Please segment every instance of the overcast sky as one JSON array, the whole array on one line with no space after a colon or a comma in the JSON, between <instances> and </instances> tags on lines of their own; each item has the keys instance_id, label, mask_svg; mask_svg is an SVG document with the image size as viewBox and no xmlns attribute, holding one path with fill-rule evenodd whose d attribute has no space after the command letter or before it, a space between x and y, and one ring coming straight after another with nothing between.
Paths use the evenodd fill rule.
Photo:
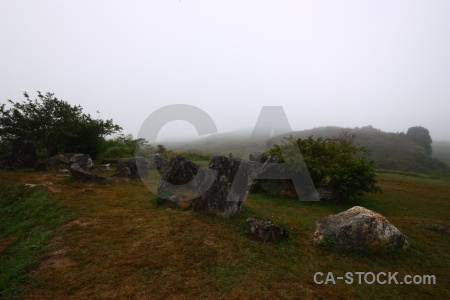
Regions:
<instances>
[{"instance_id":1,"label":"overcast sky","mask_svg":"<svg viewBox=\"0 0 450 300\"><path fill-rule=\"evenodd\" d=\"M0 0L0 100L3 104L7 99L22 101L24 90L34 97L35 91L52 92L58 97L72 104L79 104L94 117L111 118L124 128L124 132L136 136L147 115L168 104L190 104L201 108L211 116L220 132L253 127L263 105L283 105L292 128L298 130L329 125L351 127L370 125L391 132L406 131L409 127L419 125L428 128L434 140L450 139L450 0L394 1L390 0L362 1L267 1L165 0L151 1L40 1ZM177 121L165 127L164 133L192 134L196 131L187 123Z\"/></svg>"}]
</instances>

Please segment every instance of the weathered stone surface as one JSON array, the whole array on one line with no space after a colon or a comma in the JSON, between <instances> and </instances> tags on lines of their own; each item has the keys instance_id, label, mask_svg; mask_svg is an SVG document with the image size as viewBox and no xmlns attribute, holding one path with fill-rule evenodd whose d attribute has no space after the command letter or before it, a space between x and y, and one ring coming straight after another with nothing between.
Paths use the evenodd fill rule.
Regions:
<instances>
[{"instance_id":1,"label":"weathered stone surface","mask_svg":"<svg viewBox=\"0 0 450 300\"><path fill-rule=\"evenodd\" d=\"M254 162L264 162L262 161L264 153L262 152L254 152L249 155L249 161Z\"/></svg>"},{"instance_id":2,"label":"weathered stone surface","mask_svg":"<svg viewBox=\"0 0 450 300\"><path fill-rule=\"evenodd\" d=\"M267 175L268 173L272 173L276 172L276 174L279 178L280 171L279 173L276 162L276 156L269 156L264 162L260 160L257 161L256 158L252 157L253 153L251 153L249 159L250 157L250 162L248 163L248 167L249 177L252 179L256 178L260 175ZM253 182L255 186L255 189L258 184L263 182L259 181L253 181ZM262 159L262 154L261 157Z\"/></svg>"},{"instance_id":3,"label":"weathered stone surface","mask_svg":"<svg viewBox=\"0 0 450 300\"><path fill-rule=\"evenodd\" d=\"M306 172L286 173L281 169L276 156L269 156L267 161L258 168L258 164L254 162L250 164L250 169L249 176L252 181L251 187L251 191L256 192L262 192L279 197L294 198L299 198L305 200L313 200L315 201L320 200L319 196L315 189L314 185L308 173ZM294 180L298 186L298 191L293 181Z\"/></svg>"},{"instance_id":4,"label":"weathered stone surface","mask_svg":"<svg viewBox=\"0 0 450 300\"><path fill-rule=\"evenodd\" d=\"M8 154L0 156L0 164L5 166L14 167L32 167L37 161L37 155L35 146L33 142L27 141L17 141L9 144Z\"/></svg>"},{"instance_id":5,"label":"weathered stone surface","mask_svg":"<svg viewBox=\"0 0 450 300\"><path fill-rule=\"evenodd\" d=\"M232 217L239 213L243 201L245 197L248 179L248 164L237 159L234 159L223 156L214 156L209 165L210 169L217 171L217 176L215 177L211 187L197 199L195 200L194 207L195 210L211 214L220 215L227 217Z\"/></svg>"},{"instance_id":6,"label":"weathered stone surface","mask_svg":"<svg viewBox=\"0 0 450 300\"><path fill-rule=\"evenodd\" d=\"M123 158L118 161L117 165L116 172L113 176L120 177L126 177L132 179L143 177L148 177L149 173L147 168L147 164L143 157L133 157L131 158ZM125 168L129 168L129 172L125 169Z\"/></svg>"},{"instance_id":7,"label":"weathered stone surface","mask_svg":"<svg viewBox=\"0 0 450 300\"><path fill-rule=\"evenodd\" d=\"M64 168L69 168L73 163L77 163L82 169L88 170L93 167L93 162L89 154L75 153L62 153L64 154L56 155L51 157L46 160L47 170L58 170Z\"/></svg>"},{"instance_id":8,"label":"weathered stone surface","mask_svg":"<svg viewBox=\"0 0 450 300\"><path fill-rule=\"evenodd\" d=\"M352 251L359 250L377 251L384 250L405 250L409 245L407 237L403 234L383 216L375 212L360 206L356 206L348 210L338 214L328 216L316 222L317 228L314 234L314 243L329 248L334 248L338 250Z\"/></svg>"},{"instance_id":9,"label":"weathered stone surface","mask_svg":"<svg viewBox=\"0 0 450 300\"><path fill-rule=\"evenodd\" d=\"M94 165L92 159L89 154L74 154L69 156L69 162L70 164L77 163L84 169L87 170L91 169L93 166Z\"/></svg>"},{"instance_id":10,"label":"weathered stone surface","mask_svg":"<svg viewBox=\"0 0 450 300\"><path fill-rule=\"evenodd\" d=\"M338 197L336 193L332 188L328 187L329 188L318 188L317 190L319 199L322 201L337 201L338 199Z\"/></svg>"},{"instance_id":11,"label":"weathered stone surface","mask_svg":"<svg viewBox=\"0 0 450 300\"><path fill-rule=\"evenodd\" d=\"M184 157L180 155L171 159L168 164L164 169L163 174L158 184L158 196L165 198L167 198L173 195L177 195L181 199L184 197L180 194L188 193L193 194L198 194L200 186L202 182L204 171L201 171L196 180L194 179L198 172L203 169L197 164L184 158ZM176 185L187 185L182 192L181 187L173 186Z\"/></svg>"},{"instance_id":12,"label":"weathered stone surface","mask_svg":"<svg viewBox=\"0 0 450 300\"><path fill-rule=\"evenodd\" d=\"M287 175L282 173L279 169L279 165L276 161L276 156L269 156L266 162L257 169L258 164L253 165L251 168L250 178L260 178L258 179L254 179L252 185L251 190L257 192L261 192L280 197L294 198L298 197L296 192L295 187L291 179L284 179ZM273 178L271 179L265 179L267 178Z\"/></svg>"},{"instance_id":13,"label":"weathered stone surface","mask_svg":"<svg viewBox=\"0 0 450 300\"><path fill-rule=\"evenodd\" d=\"M113 176L122 178L131 179L132 179L132 175L131 171L129 167L120 167Z\"/></svg>"},{"instance_id":14,"label":"weathered stone surface","mask_svg":"<svg viewBox=\"0 0 450 300\"><path fill-rule=\"evenodd\" d=\"M253 238L259 241L266 242L272 242L276 243L280 242L284 240L288 237L288 232L278 225L273 223L269 220L261 220L254 217L247 218L247 228Z\"/></svg>"},{"instance_id":15,"label":"weathered stone surface","mask_svg":"<svg viewBox=\"0 0 450 300\"><path fill-rule=\"evenodd\" d=\"M46 160L47 170L58 170L64 168L66 168L70 163L70 159L62 155L56 155L51 157Z\"/></svg>"},{"instance_id":16,"label":"weathered stone surface","mask_svg":"<svg viewBox=\"0 0 450 300\"><path fill-rule=\"evenodd\" d=\"M106 178L91 173L85 170L77 163L73 163L70 167L70 172L73 178L85 181L92 181L96 182L100 184L107 184L107 182Z\"/></svg>"},{"instance_id":17,"label":"weathered stone surface","mask_svg":"<svg viewBox=\"0 0 450 300\"><path fill-rule=\"evenodd\" d=\"M149 164L151 168L156 168L157 170L161 170L168 165L168 160L160 154L159 153L157 154L151 154L149 157Z\"/></svg>"}]
</instances>

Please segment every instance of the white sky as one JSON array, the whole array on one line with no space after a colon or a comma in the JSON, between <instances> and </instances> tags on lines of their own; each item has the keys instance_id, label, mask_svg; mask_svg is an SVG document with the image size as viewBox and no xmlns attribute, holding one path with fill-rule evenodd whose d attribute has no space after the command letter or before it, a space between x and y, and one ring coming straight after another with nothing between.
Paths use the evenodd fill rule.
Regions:
<instances>
[{"instance_id":1,"label":"white sky","mask_svg":"<svg viewBox=\"0 0 450 300\"><path fill-rule=\"evenodd\" d=\"M197 106L208 113L222 132L253 126L263 105L280 105L284 107L292 128L298 130L330 125L349 127L371 125L386 131L406 131L409 127L419 125L426 127L435 140L450 139L450 1L402 1L396 0L358 1L248 1L185 0L133 1L40 1L0 0L0 101L22 101L24 90L34 97L37 90L54 92L56 97L81 106L94 117L111 118L135 137L147 116L165 105L183 103ZM195 132L191 125L178 121L164 128L165 133L191 134Z\"/></svg>"}]
</instances>

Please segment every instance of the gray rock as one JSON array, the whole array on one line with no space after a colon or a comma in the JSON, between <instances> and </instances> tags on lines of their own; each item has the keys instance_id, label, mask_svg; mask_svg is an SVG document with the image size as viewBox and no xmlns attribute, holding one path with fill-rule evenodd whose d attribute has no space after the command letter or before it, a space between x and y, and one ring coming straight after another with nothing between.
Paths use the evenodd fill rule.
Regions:
<instances>
[{"instance_id":1,"label":"gray rock","mask_svg":"<svg viewBox=\"0 0 450 300\"><path fill-rule=\"evenodd\" d=\"M319 200L317 193L315 192L315 188L307 172L299 172L293 173L285 172L281 169L276 156L269 156L266 162L258 169L254 166L251 167L251 171L249 175L252 180L251 191L256 192L262 192L279 197L292 198L296 198L312 200ZM295 185L294 186L293 180L298 184L298 192Z\"/></svg>"},{"instance_id":2,"label":"gray rock","mask_svg":"<svg viewBox=\"0 0 450 300\"><path fill-rule=\"evenodd\" d=\"M280 172L279 165L276 161L276 156L269 156L266 162L257 170L254 165L250 174L251 179L255 178L252 183L251 190L255 192L261 192L280 197L294 198L298 197L296 192L295 187L291 179L283 179L288 176L281 171Z\"/></svg>"},{"instance_id":3,"label":"gray rock","mask_svg":"<svg viewBox=\"0 0 450 300\"><path fill-rule=\"evenodd\" d=\"M186 160L183 156L179 155L171 159L168 164L164 169L163 174L158 184L158 189L157 193L159 197L167 198L172 195L182 192L177 186L184 185L188 185L183 187L195 194L199 194L199 189L201 182L204 177L201 175L205 173L204 172L201 167L197 164L191 161ZM194 180L199 170L202 170L197 180Z\"/></svg>"},{"instance_id":4,"label":"gray rock","mask_svg":"<svg viewBox=\"0 0 450 300\"><path fill-rule=\"evenodd\" d=\"M237 159L234 159L223 156L215 156L209 164L209 168L218 172L217 173L211 187L197 199L195 200L194 209L197 211L228 217L232 217L239 213L246 193L248 178L248 164Z\"/></svg>"},{"instance_id":5,"label":"gray rock","mask_svg":"<svg viewBox=\"0 0 450 300\"><path fill-rule=\"evenodd\" d=\"M149 157L149 164L151 168L156 168L157 170L161 170L167 166L168 164L168 160L160 154L159 153L157 154L151 154Z\"/></svg>"},{"instance_id":6,"label":"gray rock","mask_svg":"<svg viewBox=\"0 0 450 300\"><path fill-rule=\"evenodd\" d=\"M254 217L247 218L247 228L253 238L259 241L266 242L272 242L276 243L280 242L284 240L288 237L288 232L281 227L277 224L275 224L268 220L261 220Z\"/></svg>"},{"instance_id":7,"label":"gray rock","mask_svg":"<svg viewBox=\"0 0 450 300\"><path fill-rule=\"evenodd\" d=\"M120 167L122 168L118 168L116 172L113 176L122 178L131 179L132 179L132 175L131 171L129 167Z\"/></svg>"},{"instance_id":8,"label":"gray rock","mask_svg":"<svg viewBox=\"0 0 450 300\"><path fill-rule=\"evenodd\" d=\"M86 181L92 181L96 182L100 184L107 184L107 179L101 176L96 175L89 172L85 170L77 163L73 163L70 167L70 172L73 178L76 179Z\"/></svg>"},{"instance_id":9,"label":"gray rock","mask_svg":"<svg viewBox=\"0 0 450 300\"><path fill-rule=\"evenodd\" d=\"M94 165L92 159L89 154L74 154L69 157L69 162L70 164L77 163L84 169L87 170L91 169L93 166Z\"/></svg>"},{"instance_id":10,"label":"gray rock","mask_svg":"<svg viewBox=\"0 0 450 300\"><path fill-rule=\"evenodd\" d=\"M57 176L61 177L70 176L71 172L70 174L70 170L66 169L59 169L57 175Z\"/></svg>"},{"instance_id":11,"label":"gray rock","mask_svg":"<svg viewBox=\"0 0 450 300\"><path fill-rule=\"evenodd\" d=\"M319 199L322 201L336 201L338 200L338 196L337 195L333 190L333 189L329 187L325 188L322 187L317 189Z\"/></svg>"},{"instance_id":12,"label":"gray rock","mask_svg":"<svg viewBox=\"0 0 450 300\"><path fill-rule=\"evenodd\" d=\"M70 163L70 159L62 155L56 155L51 157L46 160L46 166L47 170L56 170L62 169L68 167Z\"/></svg>"},{"instance_id":13,"label":"gray rock","mask_svg":"<svg viewBox=\"0 0 450 300\"><path fill-rule=\"evenodd\" d=\"M75 153L62 153L64 154L56 155L51 157L46 160L47 170L58 170L64 168L69 168L73 163L77 163L82 169L88 170L93 167L93 162L89 154Z\"/></svg>"},{"instance_id":14,"label":"gray rock","mask_svg":"<svg viewBox=\"0 0 450 300\"><path fill-rule=\"evenodd\" d=\"M123 177L133 179L140 178L140 177L144 178L149 176L147 165L143 157L134 157L130 158L123 158L118 161L116 169L116 173L112 176Z\"/></svg>"},{"instance_id":15,"label":"gray rock","mask_svg":"<svg viewBox=\"0 0 450 300\"><path fill-rule=\"evenodd\" d=\"M249 155L249 161L254 162L264 162L262 161L264 153L262 152L254 152Z\"/></svg>"},{"instance_id":16,"label":"gray rock","mask_svg":"<svg viewBox=\"0 0 450 300\"><path fill-rule=\"evenodd\" d=\"M16 141L9 144L8 154L0 156L0 164L5 166L14 167L33 167L37 161L38 157L37 158L36 148L33 142L27 141Z\"/></svg>"},{"instance_id":17,"label":"gray rock","mask_svg":"<svg viewBox=\"0 0 450 300\"><path fill-rule=\"evenodd\" d=\"M355 251L365 250L375 252L382 250L404 250L408 248L409 244L407 237L403 234L383 216L375 212L360 206L356 206L348 210L338 214L328 216L316 222L317 228L314 234L314 244L338 250L351 251Z\"/></svg>"}]
</instances>

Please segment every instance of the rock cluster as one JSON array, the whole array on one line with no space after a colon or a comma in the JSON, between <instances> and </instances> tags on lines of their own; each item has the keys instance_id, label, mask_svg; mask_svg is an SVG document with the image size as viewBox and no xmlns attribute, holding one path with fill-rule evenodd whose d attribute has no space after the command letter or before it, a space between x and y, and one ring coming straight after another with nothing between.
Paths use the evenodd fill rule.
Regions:
<instances>
[{"instance_id":1,"label":"rock cluster","mask_svg":"<svg viewBox=\"0 0 450 300\"><path fill-rule=\"evenodd\" d=\"M68 168L73 164L76 163L85 170L91 169L94 165L92 159L89 154L71 153L63 153L65 154L56 155L51 157L46 160L46 170L56 170Z\"/></svg>"}]
</instances>

